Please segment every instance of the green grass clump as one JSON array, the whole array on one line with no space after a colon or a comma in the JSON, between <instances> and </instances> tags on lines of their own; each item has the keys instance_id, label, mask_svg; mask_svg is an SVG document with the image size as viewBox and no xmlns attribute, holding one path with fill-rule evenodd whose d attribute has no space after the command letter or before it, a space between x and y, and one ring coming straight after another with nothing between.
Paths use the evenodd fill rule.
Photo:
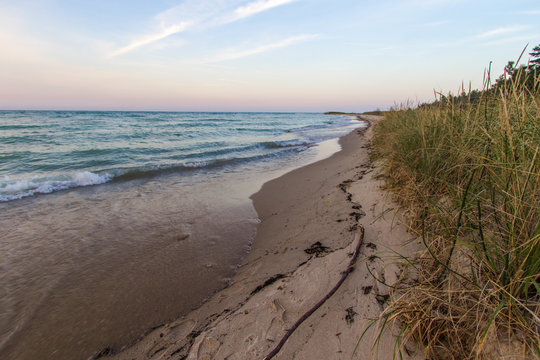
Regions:
<instances>
[{"instance_id":1,"label":"green grass clump","mask_svg":"<svg viewBox=\"0 0 540 360\"><path fill-rule=\"evenodd\" d=\"M522 69L509 79L475 94L474 98L466 95L441 97L436 102L411 109L394 109L376 124L373 142L376 156L384 160L387 185L408 212L409 225L424 242L425 252L411 261L415 275L412 286L398 293L384 315L402 324L404 338L422 344L429 359L485 359L512 355L516 358L540 357L540 153L540 79L536 70Z\"/></svg>"}]
</instances>

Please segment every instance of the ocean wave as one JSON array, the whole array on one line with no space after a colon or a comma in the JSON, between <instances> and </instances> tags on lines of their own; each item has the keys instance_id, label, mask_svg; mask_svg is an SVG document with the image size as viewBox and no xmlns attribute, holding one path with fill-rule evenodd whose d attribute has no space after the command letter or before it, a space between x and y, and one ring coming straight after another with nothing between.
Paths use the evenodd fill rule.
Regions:
<instances>
[{"instance_id":1,"label":"ocean wave","mask_svg":"<svg viewBox=\"0 0 540 360\"><path fill-rule=\"evenodd\" d=\"M78 187L135 179L153 178L162 174L187 174L206 169L215 169L228 171L228 167L255 161L266 161L303 151L322 141L343 135L359 122L349 117L314 114L246 113L187 113L103 112L6 112L4 118L0 120L0 129L7 129L0 142L0 201L6 201ZM12 177L1 180L4 174Z\"/></svg>"},{"instance_id":2,"label":"ocean wave","mask_svg":"<svg viewBox=\"0 0 540 360\"><path fill-rule=\"evenodd\" d=\"M138 179L150 178L164 174L177 173L196 170L215 168L279 156L292 151L303 151L314 144L298 141L276 141L274 142L265 142L254 145L231 149L212 151L197 154L199 159L189 160L190 156L182 155L182 161L152 165L121 168L109 168L97 173L86 171L68 174L27 178L10 178L6 176L0 183L0 202L12 201L39 194L47 194L63 190L80 187L103 184L112 181L126 181ZM255 151L261 148L275 151L269 152ZM217 158L218 154L225 157Z\"/></svg>"},{"instance_id":3,"label":"ocean wave","mask_svg":"<svg viewBox=\"0 0 540 360\"><path fill-rule=\"evenodd\" d=\"M290 144L281 144L278 142L267 142L230 151L224 151L222 150L213 152L199 153L199 160L189 160L189 156L183 156L183 160L178 162L164 163L158 165L128 168L106 171L114 174L114 181L126 181L145 178L149 178L165 174L178 173L186 171L193 171L205 169L212 169L241 164L249 162L279 157L292 152L299 152L304 151L315 144L301 142ZM276 151L266 152L262 152L256 151L252 152L246 151L250 149L255 150L261 147ZM217 158L216 153L228 156Z\"/></svg>"},{"instance_id":4,"label":"ocean wave","mask_svg":"<svg viewBox=\"0 0 540 360\"><path fill-rule=\"evenodd\" d=\"M265 142L261 143L261 146L265 148L272 149L291 148L296 147L305 148L310 147L315 145L315 142L310 142L299 140L288 140L286 141L273 141Z\"/></svg>"},{"instance_id":5,"label":"ocean wave","mask_svg":"<svg viewBox=\"0 0 540 360\"><path fill-rule=\"evenodd\" d=\"M68 175L61 175L54 177L38 177L18 179L11 179L7 177L0 181L0 202L15 200L36 194L45 194L68 189L78 187L102 184L109 181L114 177L110 174L98 174L86 171Z\"/></svg>"}]
</instances>

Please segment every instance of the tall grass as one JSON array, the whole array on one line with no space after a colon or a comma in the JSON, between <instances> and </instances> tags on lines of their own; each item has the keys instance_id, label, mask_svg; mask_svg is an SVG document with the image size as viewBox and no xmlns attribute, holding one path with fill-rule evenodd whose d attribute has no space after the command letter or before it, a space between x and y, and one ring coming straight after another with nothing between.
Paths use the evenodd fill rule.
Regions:
<instances>
[{"instance_id":1,"label":"tall grass","mask_svg":"<svg viewBox=\"0 0 540 360\"><path fill-rule=\"evenodd\" d=\"M483 91L474 101L466 97L442 97L436 102L413 109L396 109L390 112L376 125L374 141L375 154L384 160L387 187L395 192L397 200L407 209L410 226L424 242L425 251L412 261L415 277L412 286L396 294L392 303L385 313L386 319L397 320L404 330L403 337L421 344L429 359L488 359L510 355L520 358L540 357L540 112L540 78L533 72L526 71L513 79Z\"/></svg>"}]
</instances>

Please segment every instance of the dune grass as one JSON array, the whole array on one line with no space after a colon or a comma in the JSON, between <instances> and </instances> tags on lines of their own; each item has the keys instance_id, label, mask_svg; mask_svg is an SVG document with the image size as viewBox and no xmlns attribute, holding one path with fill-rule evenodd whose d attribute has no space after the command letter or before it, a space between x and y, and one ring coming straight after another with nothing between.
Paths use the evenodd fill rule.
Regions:
<instances>
[{"instance_id":1,"label":"dune grass","mask_svg":"<svg viewBox=\"0 0 540 360\"><path fill-rule=\"evenodd\" d=\"M540 358L540 108L540 77L534 72L526 71L510 80L476 93L474 98L465 95L441 97L432 104L392 110L375 126L374 155L383 160L386 184L406 211L410 227L423 242L424 252L414 259L409 259L413 276L402 290L395 293L393 300L384 313L385 321L396 320L402 329L402 339L411 340L421 345L429 359L487 359L511 355L515 358Z\"/></svg>"}]
</instances>

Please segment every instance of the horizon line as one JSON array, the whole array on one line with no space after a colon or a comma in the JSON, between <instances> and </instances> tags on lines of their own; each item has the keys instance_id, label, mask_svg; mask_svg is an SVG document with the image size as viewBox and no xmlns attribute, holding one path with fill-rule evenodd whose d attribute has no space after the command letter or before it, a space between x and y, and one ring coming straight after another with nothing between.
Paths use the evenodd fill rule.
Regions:
<instances>
[{"instance_id":1,"label":"horizon line","mask_svg":"<svg viewBox=\"0 0 540 360\"><path fill-rule=\"evenodd\" d=\"M262 110L250 111L240 110L236 111L232 110L223 111L215 110L206 110L202 111L194 110L110 110L102 109L98 110L80 109L4 109L0 108L0 112L151 112L174 113L310 113L314 114L337 113L345 113L358 112L356 111L326 110L327 111L280 111L276 110L268 111Z\"/></svg>"}]
</instances>

